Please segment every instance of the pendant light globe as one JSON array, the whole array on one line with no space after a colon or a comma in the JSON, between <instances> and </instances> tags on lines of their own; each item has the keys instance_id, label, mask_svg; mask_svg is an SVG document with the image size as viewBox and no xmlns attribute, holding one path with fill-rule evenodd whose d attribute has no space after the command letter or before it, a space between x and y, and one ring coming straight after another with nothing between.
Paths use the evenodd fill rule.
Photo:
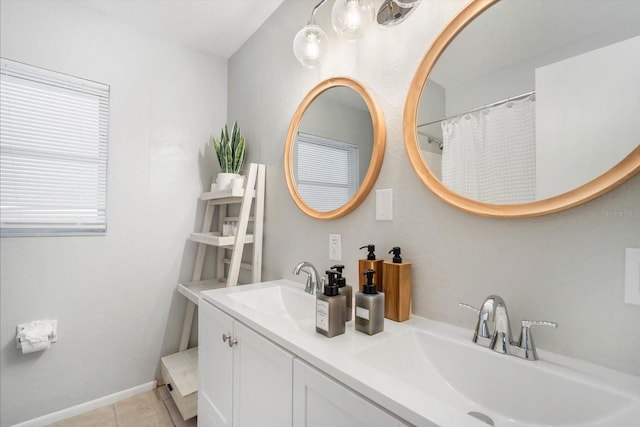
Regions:
<instances>
[{"instance_id":1,"label":"pendant light globe","mask_svg":"<svg viewBox=\"0 0 640 427\"><path fill-rule=\"evenodd\" d=\"M356 40L361 38L369 25L374 21L375 10L370 0L335 0L334 4L332 8L331 19L332 25L335 31L343 38L347 40Z\"/></svg>"},{"instance_id":2,"label":"pendant light globe","mask_svg":"<svg viewBox=\"0 0 640 427\"><path fill-rule=\"evenodd\" d=\"M307 68L313 68L320 64L323 55L326 49L327 41L328 39L326 33L319 26L314 23L309 23L298 32L295 37L293 43L293 48L294 54L300 63Z\"/></svg>"}]
</instances>

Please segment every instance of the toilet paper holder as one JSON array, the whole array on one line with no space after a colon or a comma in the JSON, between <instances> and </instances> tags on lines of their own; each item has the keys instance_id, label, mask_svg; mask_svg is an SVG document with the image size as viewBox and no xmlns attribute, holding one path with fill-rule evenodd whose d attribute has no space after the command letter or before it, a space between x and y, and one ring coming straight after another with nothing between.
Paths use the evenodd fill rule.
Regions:
<instances>
[{"instance_id":1,"label":"toilet paper holder","mask_svg":"<svg viewBox=\"0 0 640 427\"><path fill-rule=\"evenodd\" d=\"M43 341L46 339L47 344L57 342L57 319L52 320L45 320L33 321L29 323L21 324L17 325L16 345L18 350L23 350L23 353L34 351L32 350L26 351L23 348L23 343L32 344L38 341ZM38 351L38 348L33 350ZM42 348L43 351L46 348Z\"/></svg>"}]
</instances>

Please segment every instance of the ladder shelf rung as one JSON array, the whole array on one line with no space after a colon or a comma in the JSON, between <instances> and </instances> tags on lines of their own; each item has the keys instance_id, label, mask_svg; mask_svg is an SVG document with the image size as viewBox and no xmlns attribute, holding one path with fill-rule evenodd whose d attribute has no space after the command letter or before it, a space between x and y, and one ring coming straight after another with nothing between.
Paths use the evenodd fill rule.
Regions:
<instances>
[{"instance_id":1,"label":"ladder shelf rung","mask_svg":"<svg viewBox=\"0 0 640 427\"><path fill-rule=\"evenodd\" d=\"M199 296L201 292L206 290L222 288L226 286L226 280L222 281L217 279L212 279L208 280L204 280L200 281L179 283L177 287L177 290L191 301L197 305Z\"/></svg>"},{"instance_id":2,"label":"ladder shelf rung","mask_svg":"<svg viewBox=\"0 0 640 427\"><path fill-rule=\"evenodd\" d=\"M226 216L228 217L224 217L224 221L233 221L237 222L239 221L239 217L237 216ZM252 215L248 220L249 222L254 221L255 221L255 219Z\"/></svg>"},{"instance_id":3,"label":"ladder shelf rung","mask_svg":"<svg viewBox=\"0 0 640 427\"><path fill-rule=\"evenodd\" d=\"M236 237L235 235L227 236L222 236L220 232L208 232L206 233L191 233L190 240L197 242L219 247L224 247L233 246L235 242ZM246 234L244 238L244 244L253 243L255 237L251 234Z\"/></svg>"},{"instance_id":4,"label":"ladder shelf rung","mask_svg":"<svg viewBox=\"0 0 640 427\"><path fill-rule=\"evenodd\" d=\"M253 268L252 264L246 263L241 263L240 266L240 268L248 270L253 270ZM231 263L231 259L227 258L224 258L223 261L224 264L230 265Z\"/></svg>"},{"instance_id":5,"label":"ladder shelf rung","mask_svg":"<svg viewBox=\"0 0 640 427\"><path fill-rule=\"evenodd\" d=\"M228 189L226 190L218 190L211 192L206 192L201 194L200 199L214 202L225 203L240 203L244 193L244 189ZM255 197L255 190L252 190L252 198Z\"/></svg>"}]
</instances>

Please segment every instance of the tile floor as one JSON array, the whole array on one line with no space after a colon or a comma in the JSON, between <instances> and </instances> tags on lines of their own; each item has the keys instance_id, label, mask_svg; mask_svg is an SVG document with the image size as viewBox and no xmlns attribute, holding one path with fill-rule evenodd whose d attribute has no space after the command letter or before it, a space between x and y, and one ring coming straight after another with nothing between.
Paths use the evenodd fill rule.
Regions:
<instances>
[{"instance_id":1,"label":"tile floor","mask_svg":"<svg viewBox=\"0 0 640 427\"><path fill-rule=\"evenodd\" d=\"M165 385L149 391L138 395L69 419L58 422L48 427L180 427L197 427L196 417L184 422Z\"/></svg>"}]
</instances>

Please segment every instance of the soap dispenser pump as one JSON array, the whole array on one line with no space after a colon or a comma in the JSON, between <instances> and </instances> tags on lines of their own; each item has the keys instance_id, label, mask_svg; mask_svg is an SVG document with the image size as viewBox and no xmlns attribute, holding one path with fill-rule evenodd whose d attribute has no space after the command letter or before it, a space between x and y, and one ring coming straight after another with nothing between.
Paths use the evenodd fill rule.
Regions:
<instances>
[{"instance_id":1,"label":"soap dispenser pump","mask_svg":"<svg viewBox=\"0 0 640 427\"><path fill-rule=\"evenodd\" d=\"M400 322L408 320L410 316L411 306L411 284L412 278L411 267L411 263L402 260L400 247L393 247L389 252L393 257L392 262L384 261L385 303L385 317L395 321Z\"/></svg>"},{"instance_id":2,"label":"soap dispenser pump","mask_svg":"<svg viewBox=\"0 0 640 427\"><path fill-rule=\"evenodd\" d=\"M324 335L330 338L345 333L345 327L346 297L339 294L336 278L339 272L332 270L327 270L328 282L324 287L324 294L317 294L316 299L316 332Z\"/></svg>"},{"instance_id":3,"label":"soap dispenser pump","mask_svg":"<svg viewBox=\"0 0 640 427\"><path fill-rule=\"evenodd\" d=\"M346 314L345 321L351 321L353 314L353 290L352 286L346 284L346 279L341 275L344 269L344 265L335 265L330 268L338 272L336 279L336 283L338 287L339 294L346 296Z\"/></svg>"},{"instance_id":4,"label":"soap dispenser pump","mask_svg":"<svg viewBox=\"0 0 640 427\"><path fill-rule=\"evenodd\" d=\"M399 247L393 247L389 252L389 254L393 253L393 257L392 262L395 263L402 263L401 252L401 248Z\"/></svg>"},{"instance_id":5,"label":"soap dispenser pump","mask_svg":"<svg viewBox=\"0 0 640 427\"><path fill-rule=\"evenodd\" d=\"M373 281L373 277L376 271L368 269L362 274L366 276L366 283L363 283L363 292L356 292L355 325L356 330L371 335L384 331L385 294L377 292L377 286Z\"/></svg>"},{"instance_id":6,"label":"soap dispenser pump","mask_svg":"<svg viewBox=\"0 0 640 427\"><path fill-rule=\"evenodd\" d=\"M380 259L376 259L375 250L375 244L369 244L364 246L360 247L361 250L366 248L368 252L366 259L360 259L358 262L358 267L359 277L363 276L365 271L369 269L374 270L378 282L377 285L377 292L384 292L383 281L383 260ZM364 291L363 290L363 284L361 284L359 288L360 292Z\"/></svg>"}]
</instances>

